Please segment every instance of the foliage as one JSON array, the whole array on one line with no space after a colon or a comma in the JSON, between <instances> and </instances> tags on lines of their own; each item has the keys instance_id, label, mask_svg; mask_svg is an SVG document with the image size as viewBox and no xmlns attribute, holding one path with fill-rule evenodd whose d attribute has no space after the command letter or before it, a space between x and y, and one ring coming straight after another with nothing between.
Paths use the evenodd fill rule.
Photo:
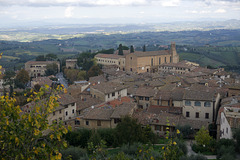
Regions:
<instances>
[{"instance_id":1,"label":"foliage","mask_svg":"<svg viewBox=\"0 0 240 160\"><path fill-rule=\"evenodd\" d=\"M61 137L69 131L61 124L48 124L47 118L49 113L53 112L58 105L57 98L56 94L58 93L47 86L43 87L38 93L34 92L34 94L27 100L32 102L33 106L30 113L28 112L22 112L19 106L15 105L16 100L8 96L8 95L0 97L0 111L1 109L0 118L0 133L1 131L0 140L0 153L1 159L42 159L44 156L44 159L61 159L61 153L59 153L59 149L67 146L66 141Z\"/></svg>"},{"instance_id":2,"label":"foliage","mask_svg":"<svg viewBox=\"0 0 240 160\"><path fill-rule=\"evenodd\" d=\"M36 61L52 61L57 59L58 58L56 54L50 54L52 53L45 55L47 56L41 55L40 55L36 57Z\"/></svg>"},{"instance_id":3,"label":"foliage","mask_svg":"<svg viewBox=\"0 0 240 160\"><path fill-rule=\"evenodd\" d=\"M103 129L98 129L97 132L100 136L102 140L103 140L105 141L107 146L110 146L117 145L116 143L115 130L111 128L101 128Z\"/></svg>"},{"instance_id":4,"label":"foliage","mask_svg":"<svg viewBox=\"0 0 240 160\"><path fill-rule=\"evenodd\" d=\"M103 74L103 73L99 66L97 65L93 66L92 66L87 73L88 77L92 77L97 76Z\"/></svg>"},{"instance_id":5,"label":"foliage","mask_svg":"<svg viewBox=\"0 0 240 160\"><path fill-rule=\"evenodd\" d=\"M207 158L202 155L198 154L195 155L185 156L180 157L180 160L207 160Z\"/></svg>"},{"instance_id":6,"label":"foliage","mask_svg":"<svg viewBox=\"0 0 240 160\"><path fill-rule=\"evenodd\" d=\"M87 151L85 149L77 147L70 146L70 147L64 150L61 150L62 158L64 160L69 160L71 158L73 160L79 160L81 156L82 157L86 157L87 159Z\"/></svg>"},{"instance_id":7,"label":"foliage","mask_svg":"<svg viewBox=\"0 0 240 160\"><path fill-rule=\"evenodd\" d=\"M146 45L144 45L143 48L143 52L146 52Z\"/></svg>"},{"instance_id":8,"label":"foliage","mask_svg":"<svg viewBox=\"0 0 240 160\"><path fill-rule=\"evenodd\" d=\"M10 70L8 70L7 72L6 70L4 77L3 76L4 81L4 85L13 85L14 83L14 79L13 81L15 74L15 72Z\"/></svg>"},{"instance_id":9,"label":"foliage","mask_svg":"<svg viewBox=\"0 0 240 160\"><path fill-rule=\"evenodd\" d=\"M198 145L207 146L209 144L212 139L213 138L209 135L209 131L203 126L196 134L195 136L195 140L197 144Z\"/></svg>"},{"instance_id":10,"label":"foliage","mask_svg":"<svg viewBox=\"0 0 240 160\"><path fill-rule=\"evenodd\" d=\"M128 155L137 155L138 153L139 148L143 145L142 144L137 142L132 143L134 144L129 145L125 144L121 146L120 151Z\"/></svg>"},{"instance_id":11,"label":"foliage","mask_svg":"<svg viewBox=\"0 0 240 160\"><path fill-rule=\"evenodd\" d=\"M51 63L52 64L48 64L46 67L47 70L45 72L46 76L55 75L59 72L58 69L58 65L55 63Z\"/></svg>"},{"instance_id":12,"label":"foliage","mask_svg":"<svg viewBox=\"0 0 240 160\"><path fill-rule=\"evenodd\" d=\"M118 55L123 55L123 48L122 44L119 44L118 51Z\"/></svg>"},{"instance_id":13,"label":"foliage","mask_svg":"<svg viewBox=\"0 0 240 160\"><path fill-rule=\"evenodd\" d=\"M2 58L2 54L4 53L0 53L0 60ZM2 69L2 66L0 64L0 70ZM1 71L0 71L0 76L2 73Z\"/></svg>"},{"instance_id":14,"label":"foliage","mask_svg":"<svg viewBox=\"0 0 240 160\"><path fill-rule=\"evenodd\" d=\"M84 52L80 54L79 55L77 59L77 63L79 67L83 70L88 71L94 64L94 57L97 53Z\"/></svg>"},{"instance_id":15,"label":"foliage","mask_svg":"<svg viewBox=\"0 0 240 160\"><path fill-rule=\"evenodd\" d=\"M132 44L130 48L130 53L134 53L134 48Z\"/></svg>"},{"instance_id":16,"label":"foliage","mask_svg":"<svg viewBox=\"0 0 240 160\"><path fill-rule=\"evenodd\" d=\"M103 49L97 52L98 53L111 54L115 53L114 52L114 49L112 48L110 49L106 49L108 50Z\"/></svg>"},{"instance_id":17,"label":"foliage","mask_svg":"<svg viewBox=\"0 0 240 160\"><path fill-rule=\"evenodd\" d=\"M91 135L91 130L87 129L80 129L73 131L69 132L65 135L65 139L67 140L69 144L73 146L78 147L78 146L82 148L87 148L88 144L88 141Z\"/></svg>"},{"instance_id":18,"label":"foliage","mask_svg":"<svg viewBox=\"0 0 240 160\"><path fill-rule=\"evenodd\" d=\"M137 121L137 120L132 118L128 116L124 116L121 121L116 127L116 135L118 139L118 144L133 144L135 142L141 142L143 137L143 131L141 126Z\"/></svg>"},{"instance_id":19,"label":"foliage","mask_svg":"<svg viewBox=\"0 0 240 160\"><path fill-rule=\"evenodd\" d=\"M183 126L176 126L176 129L179 129L181 133L180 132L180 136L182 136L182 138L189 138L193 135L194 131L190 125L185 125Z\"/></svg>"},{"instance_id":20,"label":"foliage","mask_svg":"<svg viewBox=\"0 0 240 160\"><path fill-rule=\"evenodd\" d=\"M25 69L21 69L23 70L20 70L16 76L15 83L18 88L25 88L25 84L29 82L30 78L28 73Z\"/></svg>"},{"instance_id":21,"label":"foliage","mask_svg":"<svg viewBox=\"0 0 240 160\"><path fill-rule=\"evenodd\" d=\"M86 78L86 71L84 71L76 69L64 69L64 73L70 84L71 82L71 85L74 81L85 80Z\"/></svg>"},{"instance_id":22,"label":"foliage","mask_svg":"<svg viewBox=\"0 0 240 160\"><path fill-rule=\"evenodd\" d=\"M107 155L106 144L105 146L106 142L103 140L102 140L96 145L95 146L93 142L89 142L88 145L88 151L90 154L90 158L93 159L105 159L105 158Z\"/></svg>"},{"instance_id":23,"label":"foliage","mask_svg":"<svg viewBox=\"0 0 240 160\"><path fill-rule=\"evenodd\" d=\"M45 55L40 55L36 57L36 61L46 61L45 57L43 56Z\"/></svg>"},{"instance_id":24,"label":"foliage","mask_svg":"<svg viewBox=\"0 0 240 160\"><path fill-rule=\"evenodd\" d=\"M240 151L240 128L238 128L234 130L233 137L235 139L237 148L236 148L239 153Z\"/></svg>"},{"instance_id":25,"label":"foliage","mask_svg":"<svg viewBox=\"0 0 240 160\"><path fill-rule=\"evenodd\" d=\"M217 159L230 160L235 160L236 155L235 148L234 146L223 146L225 145L221 146L219 150L217 152Z\"/></svg>"}]
</instances>

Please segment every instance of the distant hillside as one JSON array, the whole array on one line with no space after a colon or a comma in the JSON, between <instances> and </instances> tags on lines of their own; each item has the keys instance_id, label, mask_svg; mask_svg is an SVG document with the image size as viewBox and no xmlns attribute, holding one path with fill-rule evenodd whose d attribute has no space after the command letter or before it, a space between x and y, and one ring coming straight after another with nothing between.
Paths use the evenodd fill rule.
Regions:
<instances>
[{"instance_id":1,"label":"distant hillside","mask_svg":"<svg viewBox=\"0 0 240 160\"><path fill-rule=\"evenodd\" d=\"M165 49L164 46L168 45L173 41L175 41L177 45L177 50L181 57L179 58L194 61L202 65L224 66L230 65L239 66L240 56L240 29L230 30L226 30L220 29L222 30L196 31L198 30L190 31L185 31L171 32L167 31L163 32L145 32L122 34L92 34L70 35L62 36L64 35L54 35L61 38L57 39L54 38L46 40L29 42L5 41L0 41L0 52L3 52L5 57L0 60L0 62L5 67L13 67L13 65L20 66L25 62L34 58L38 55L52 53L57 54L59 58L68 57L78 54L82 52L91 50L92 52L96 52L98 50L113 48L116 50L119 44L121 43L126 46L134 45L136 50L142 50L141 46L146 45L148 51ZM24 40L24 33L16 33L15 38L21 37ZM41 39L47 39L44 35ZM73 38L68 38L72 36L76 36ZM14 34L10 36L14 36Z\"/></svg>"}]
</instances>

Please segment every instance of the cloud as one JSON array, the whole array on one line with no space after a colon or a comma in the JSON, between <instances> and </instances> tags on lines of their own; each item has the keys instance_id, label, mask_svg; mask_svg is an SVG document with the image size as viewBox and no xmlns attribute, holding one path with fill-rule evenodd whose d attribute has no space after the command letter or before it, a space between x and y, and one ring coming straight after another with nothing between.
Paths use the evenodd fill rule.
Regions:
<instances>
[{"instance_id":1,"label":"cloud","mask_svg":"<svg viewBox=\"0 0 240 160\"><path fill-rule=\"evenodd\" d=\"M167 7L171 7L178 6L180 2L180 0L164 0L166 1L162 1L162 6Z\"/></svg>"},{"instance_id":2,"label":"cloud","mask_svg":"<svg viewBox=\"0 0 240 160\"><path fill-rule=\"evenodd\" d=\"M224 9L219 9L214 12L216 13L226 13L226 10Z\"/></svg>"},{"instance_id":3,"label":"cloud","mask_svg":"<svg viewBox=\"0 0 240 160\"><path fill-rule=\"evenodd\" d=\"M65 10L65 14L63 15L67 18L69 18L73 17L73 13L74 7L70 6L71 7L67 7Z\"/></svg>"}]
</instances>

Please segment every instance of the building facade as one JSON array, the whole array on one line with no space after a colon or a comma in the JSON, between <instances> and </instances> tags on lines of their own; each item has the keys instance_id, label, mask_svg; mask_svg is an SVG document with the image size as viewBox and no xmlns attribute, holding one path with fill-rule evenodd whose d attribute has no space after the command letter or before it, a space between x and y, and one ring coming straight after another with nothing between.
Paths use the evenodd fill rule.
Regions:
<instances>
[{"instance_id":1,"label":"building facade","mask_svg":"<svg viewBox=\"0 0 240 160\"><path fill-rule=\"evenodd\" d=\"M60 63L57 61L29 61L25 63L25 70L28 71L30 77L37 77L44 76L45 74L46 69L47 71L47 65L51 64L55 64L53 63L57 64L58 68L58 73L60 70Z\"/></svg>"}]
</instances>

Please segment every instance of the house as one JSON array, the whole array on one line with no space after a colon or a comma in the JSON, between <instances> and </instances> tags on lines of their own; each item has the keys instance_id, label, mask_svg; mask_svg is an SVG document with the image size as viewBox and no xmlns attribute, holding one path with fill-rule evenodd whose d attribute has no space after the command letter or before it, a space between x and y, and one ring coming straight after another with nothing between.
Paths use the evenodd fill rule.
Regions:
<instances>
[{"instance_id":1,"label":"house","mask_svg":"<svg viewBox=\"0 0 240 160\"><path fill-rule=\"evenodd\" d=\"M228 96L230 97L240 95L240 83L233 83L235 84L231 84L228 88Z\"/></svg>"},{"instance_id":2,"label":"house","mask_svg":"<svg viewBox=\"0 0 240 160\"><path fill-rule=\"evenodd\" d=\"M125 67L126 71L134 72L136 73L153 72L156 70L158 66L164 63L178 63L179 61L179 56L176 51L176 47L174 42L173 44L172 42L170 50L152 51L144 52L136 51L132 53L126 55L125 64L126 62Z\"/></svg>"},{"instance_id":3,"label":"house","mask_svg":"<svg viewBox=\"0 0 240 160\"><path fill-rule=\"evenodd\" d=\"M66 59L66 68L69 69L74 69L78 68L77 63L77 59Z\"/></svg>"},{"instance_id":4,"label":"house","mask_svg":"<svg viewBox=\"0 0 240 160\"><path fill-rule=\"evenodd\" d=\"M58 68L58 73L60 70L60 63L57 61L29 61L25 63L25 70L28 71L30 77L37 77L44 76L45 74L46 69L47 71L47 65L51 64L55 64L53 63L57 64Z\"/></svg>"},{"instance_id":5,"label":"house","mask_svg":"<svg viewBox=\"0 0 240 160\"><path fill-rule=\"evenodd\" d=\"M118 66L119 69L124 71L125 69L125 56L121 55L113 54L104 54L100 53L96 55L95 56L96 61L97 59L97 64L106 65L114 65Z\"/></svg>"},{"instance_id":6,"label":"house","mask_svg":"<svg viewBox=\"0 0 240 160\"><path fill-rule=\"evenodd\" d=\"M168 72L172 73L183 74L188 73L200 65L195 63L194 63L184 60L185 61L181 61L177 63L165 63L158 66L158 72Z\"/></svg>"},{"instance_id":7,"label":"house","mask_svg":"<svg viewBox=\"0 0 240 160\"><path fill-rule=\"evenodd\" d=\"M232 139L233 137L233 130L239 128L240 128L240 103L236 103L238 104L229 105L221 108L220 113L220 123L219 134L221 140L223 138L228 139Z\"/></svg>"},{"instance_id":8,"label":"house","mask_svg":"<svg viewBox=\"0 0 240 160\"><path fill-rule=\"evenodd\" d=\"M154 88L146 86L141 86L143 87L139 87L136 91L135 96L138 106L138 108L142 109L146 109L150 106L153 99L156 93L156 90Z\"/></svg>"},{"instance_id":9,"label":"house","mask_svg":"<svg viewBox=\"0 0 240 160\"><path fill-rule=\"evenodd\" d=\"M32 88L37 84L41 86L46 85L51 86L53 82L49 77L35 77L37 78L32 78L31 85Z\"/></svg>"},{"instance_id":10,"label":"house","mask_svg":"<svg viewBox=\"0 0 240 160\"><path fill-rule=\"evenodd\" d=\"M90 111L86 113L83 117L83 126L81 127L93 129L106 128L115 128L119 122L120 122L122 117L127 116L131 116L136 108L136 104L131 102L129 103L123 103L118 106L114 107L111 106L106 104L106 105L99 107L95 107L88 110Z\"/></svg>"},{"instance_id":11,"label":"house","mask_svg":"<svg viewBox=\"0 0 240 160\"><path fill-rule=\"evenodd\" d=\"M90 93L92 97L97 98L101 100L106 102L109 101L119 98L127 96L127 86L120 83L107 82L103 82L95 85L90 86Z\"/></svg>"},{"instance_id":12,"label":"house","mask_svg":"<svg viewBox=\"0 0 240 160\"><path fill-rule=\"evenodd\" d=\"M210 89L205 91L189 89L187 89L184 94L183 99L183 116L187 118L188 119L205 121L212 122L214 121L216 117L216 113L220 99L220 94L216 93L215 90L210 90Z\"/></svg>"}]
</instances>

